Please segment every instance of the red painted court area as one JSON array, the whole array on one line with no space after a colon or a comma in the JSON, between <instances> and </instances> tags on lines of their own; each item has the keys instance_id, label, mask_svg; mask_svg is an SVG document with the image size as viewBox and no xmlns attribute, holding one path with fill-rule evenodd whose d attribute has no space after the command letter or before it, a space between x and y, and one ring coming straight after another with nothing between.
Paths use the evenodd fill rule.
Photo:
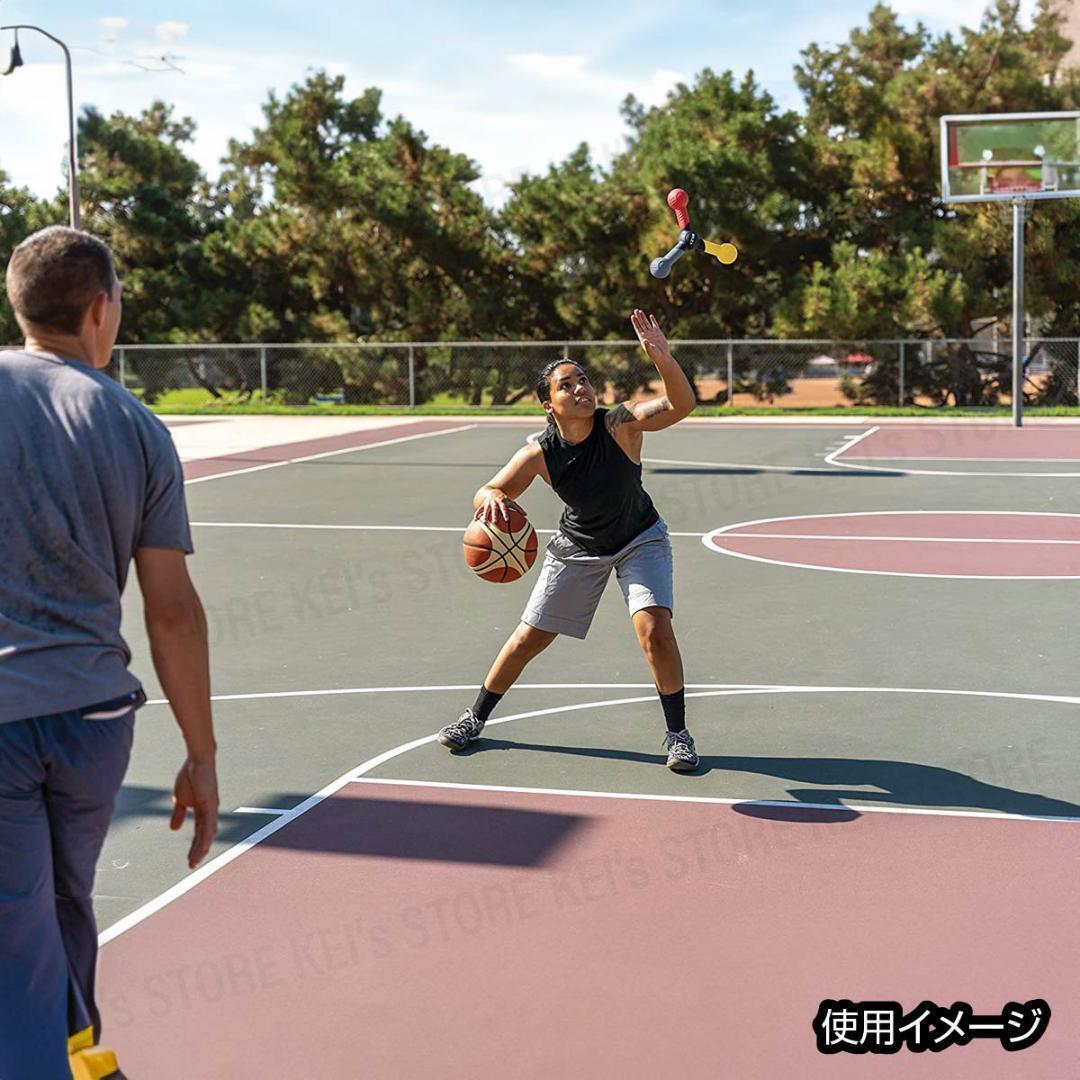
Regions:
<instances>
[{"instance_id":1,"label":"red painted court area","mask_svg":"<svg viewBox=\"0 0 1080 1080\"><path fill-rule=\"evenodd\" d=\"M710 533L705 538L706 546L722 553L770 563L854 572L939 576L1053 578L1080 576L1080 514L961 513L943 512L901 512L803 516L736 524Z\"/></svg>"},{"instance_id":2,"label":"red painted court area","mask_svg":"<svg viewBox=\"0 0 1080 1080\"><path fill-rule=\"evenodd\" d=\"M103 948L99 972L105 1025L129 1074L164 1080L251 1080L273 1076L394 1078L659 1077L759 1080L859 1077L1061 1080L1075 1076L1080 1030L1080 968L1060 961L1080 950L1074 898L1078 866L1076 822L833 811L755 805L351 783ZM935 1054L860 1057L819 1055L811 1025L822 999L896 1000L909 1010L926 999L945 1006L963 1000L986 1015L1039 996L1050 1003L1054 1018L1038 1045L1016 1054L987 1039Z\"/></svg>"},{"instance_id":3,"label":"red painted court area","mask_svg":"<svg viewBox=\"0 0 1080 1080\"><path fill-rule=\"evenodd\" d=\"M1016 429L998 426L936 425L880 426L836 456L836 460L876 459L949 460L1054 461L1080 461L1080 428L1067 426L1037 426Z\"/></svg>"},{"instance_id":4,"label":"red painted court area","mask_svg":"<svg viewBox=\"0 0 1080 1080\"><path fill-rule=\"evenodd\" d=\"M388 444L417 436L455 430L466 425L460 421L428 420L385 428L379 428L266 446L252 450L236 452L226 456L186 461L183 466L185 481L190 481L286 464L295 461L333 455L367 447Z\"/></svg>"}]
</instances>

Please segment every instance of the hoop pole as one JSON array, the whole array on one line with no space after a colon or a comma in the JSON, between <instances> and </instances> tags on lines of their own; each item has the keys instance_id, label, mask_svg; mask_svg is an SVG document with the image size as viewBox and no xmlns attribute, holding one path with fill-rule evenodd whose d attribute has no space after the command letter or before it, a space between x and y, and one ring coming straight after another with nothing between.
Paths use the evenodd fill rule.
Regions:
<instances>
[{"instance_id":1,"label":"hoop pole","mask_svg":"<svg viewBox=\"0 0 1080 1080\"><path fill-rule=\"evenodd\" d=\"M1012 350L1013 369L1012 374L1012 413L1014 427L1022 427L1023 413L1023 363L1024 341L1024 201L1018 198L1012 201L1013 217L1013 275Z\"/></svg>"}]
</instances>

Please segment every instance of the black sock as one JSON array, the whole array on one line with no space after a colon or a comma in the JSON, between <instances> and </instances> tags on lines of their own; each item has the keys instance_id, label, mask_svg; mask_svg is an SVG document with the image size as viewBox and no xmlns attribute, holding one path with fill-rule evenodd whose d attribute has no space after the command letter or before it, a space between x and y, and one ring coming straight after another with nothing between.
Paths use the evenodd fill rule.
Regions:
<instances>
[{"instance_id":1,"label":"black sock","mask_svg":"<svg viewBox=\"0 0 1080 1080\"><path fill-rule=\"evenodd\" d=\"M473 707L473 712L481 721L486 722L495 707L504 695L492 692L482 685Z\"/></svg>"},{"instance_id":2,"label":"black sock","mask_svg":"<svg viewBox=\"0 0 1080 1080\"><path fill-rule=\"evenodd\" d=\"M664 711L667 730L671 732L679 732L685 729L685 701L684 697L685 689L681 688L677 691L667 694L657 691Z\"/></svg>"}]
</instances>

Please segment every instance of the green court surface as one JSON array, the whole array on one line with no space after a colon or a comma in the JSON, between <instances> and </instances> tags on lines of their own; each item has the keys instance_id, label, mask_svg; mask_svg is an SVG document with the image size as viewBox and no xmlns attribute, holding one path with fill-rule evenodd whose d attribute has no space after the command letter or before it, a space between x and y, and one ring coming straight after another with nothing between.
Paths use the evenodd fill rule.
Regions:
<instances>
[{"instance_id":1,"label":"green court surface","mask_svg":"<svg viewBox=\"0 0 1080 1080\"><path fill-rule=\"evenodd\" d=\"M559 640L530 666L477 749L454 758L429 741L370 770L371 777L521 787L1062 817L1080 817L1080 782L1072 765L1079 747L1075 634L1078 585L1071 575L1017 581L1046 551L1037 535L1016 553L1016 573L961 578L933 575L933 543L924 543L931 576L835 572L732 557L703 545L701 535L736 523L819 515L913 512L1067 514L1080 510L1074 479L989 477L952 463L966 475L908 475L839 467L825 460L865 427L763 425L685 427L645 437L645 483L674 535L677 627L688 679L688 721L704 760L699 775L675 776L661 766L662 718L617 588L609 586L587 641ZM243 841L275 817L377 756L430 735L469 703L492 658L516 623L536 574L502 587L478 581L462 563L459 534L469 519L471 495L522 443L534 424L487 425L191 484L188 493L197 551L190 564L210 617L222 794L222 828L211 859ZM104 932L185 878L186 838L168 833L169 793L182 748L166 705L152 702L139 716L134 756L97 878L96 908ZM125 629L152 700L159 699L143 635L137 586L126 596ZM555 528L559 503L538 480L521 500L538 530Z\"/></svg>"}]
</instances>

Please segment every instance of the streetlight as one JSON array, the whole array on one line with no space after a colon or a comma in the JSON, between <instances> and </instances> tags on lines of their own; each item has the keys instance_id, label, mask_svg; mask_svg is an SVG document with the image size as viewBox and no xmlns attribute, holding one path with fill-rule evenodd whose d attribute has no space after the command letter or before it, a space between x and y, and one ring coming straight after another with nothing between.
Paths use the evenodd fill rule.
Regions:
<instances>
[{"instance_id":1,"label":"streetlight","mask_svg":"<svg viewBox=\"0 0 1080 1080\"><path fill-rule=\"evenodd\" d=\"M8 69L2 73L8 75L24 64L18 42L18 30L24 30L37 32L58 45L63 50L66 66L68 107L69 139L69 214L72 228L81 229L81 214L79 188L71 55L67 45L58 38L39 27L31 25L0 26L0 31L15 31L15 42L11 51Z\"/></svg>"}]
</instances>

